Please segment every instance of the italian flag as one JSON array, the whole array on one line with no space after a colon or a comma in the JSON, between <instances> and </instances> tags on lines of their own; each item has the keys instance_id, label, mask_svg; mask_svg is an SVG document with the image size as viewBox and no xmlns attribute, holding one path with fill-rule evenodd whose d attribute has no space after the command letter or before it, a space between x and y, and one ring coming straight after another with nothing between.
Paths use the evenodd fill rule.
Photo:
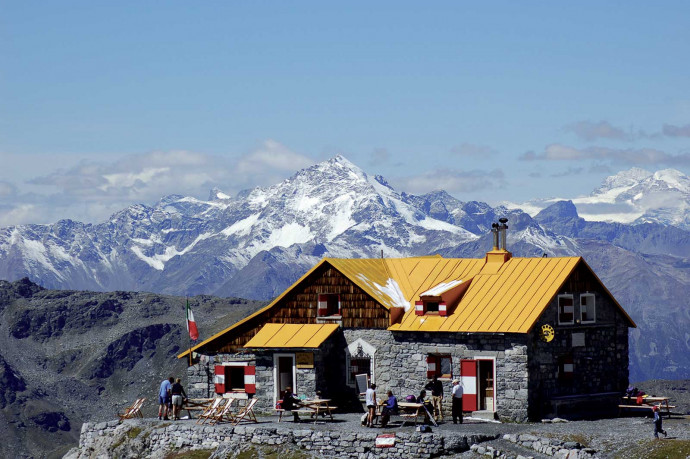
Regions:
<instances>
[{"instance_id":1,"label":"italian flag","mask_svg":"<svg viewBox=\"0 0 690 459\"><path fill-rule=\"evenodd\" d=\"M189 333L191 340L195 341L198 339L199 335L197 327L192 310L191 309L188 298L186 304L186 311L187 329Z\"/></svg>"}]
</instances>

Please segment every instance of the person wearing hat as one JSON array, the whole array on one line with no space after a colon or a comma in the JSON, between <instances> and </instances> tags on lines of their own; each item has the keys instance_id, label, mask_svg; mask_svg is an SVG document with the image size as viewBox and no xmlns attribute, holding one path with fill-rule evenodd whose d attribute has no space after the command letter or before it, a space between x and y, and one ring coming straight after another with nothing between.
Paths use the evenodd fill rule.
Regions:
<instances>
[{"instance_id":1,"label":"person wearing hat","mask_svg":"<svg viewBox=\"0 0 690 459\"><path fill-rule=\"evenodd\" d=\"M661 433L666 437L668 433L662 429L662 419L658 405L653 405L654 421L654 434L655 438L659 438L658 434Z\"/></svg>"},{"instance_id":2,"label":"person wearing hat","mask_svg":"<svg viewBox=\"0 0 690 459\"><path fill-rule=\"evenodd\" d=\"M459 417L459 423L462 424L463 423L462 400L463 392L463 388L458 379L452 380L452 415L453 423L456 424Z\"/></svg>"}]
</instances>

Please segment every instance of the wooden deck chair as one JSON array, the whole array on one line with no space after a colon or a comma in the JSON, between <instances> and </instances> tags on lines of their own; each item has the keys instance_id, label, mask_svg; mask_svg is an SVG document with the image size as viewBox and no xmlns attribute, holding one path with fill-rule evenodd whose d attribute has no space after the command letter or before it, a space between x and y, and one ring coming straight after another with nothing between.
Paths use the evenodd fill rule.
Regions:
<instances>
[{"instance_id":1,"label":"wooden deck chair","mask_svg":"<svg viewBox=\"0 0 690 459\"><path fill-rule=\"evenodd\" d=\"M227 399L221 398L215 398L204 410L200 415L199 413L196 424L203 424L212 417L216 415L219 410L223 408L223 403Z\"/></svg>"},{"instance_id":2,"label":"wooden deck chair","mask_svg":"<svg viewBox=\"0 0 690 459\"><path fill-rule=\"evenodd\" d=\"M235 416L232 422L234 426L244 421L258 423L258 421L253 411L254 406L258 400L256 397L250 400L247 406L246 406Z\"/></svg>"},{"instance_id":3,"label":"wooden deck chair","mask_svg":"<svg viewBox=\"0 0 690 459\"><path fill-rule=\"evenodd\" d=\"M131 418L138 417L143 418L143 413L142 415L141 409L146 398L140 398L135 401L130 407L126 408L122 414L118 414L119 420L129 419L133 419Z\"/></svg>"},{"instance_id":4,"label":"wooden deck chair","mask_svg":"<svg viewBox=\"0 0 690 459\"><path fill-rule=\"evenodd\" d=\"M235 398L230 398L225 405L221 408L219 408L214 416L211 416L209 420L211 424L215 424L224 420L224 419L230 422L235 418L232 413L232 409L234 404Z\"/></svg>"},{"instance_id":5,"label":"wooden deck chair","mask_svg":"<svg viewBox=\"0 0 690 459\"><path fill-rule=\"evenodd\" d=\"M200 424L204 424L218 414L222 410L225 403L228 399L219 397L213 400L199 416L195 423Z\"/></svg>"}]
</instances>

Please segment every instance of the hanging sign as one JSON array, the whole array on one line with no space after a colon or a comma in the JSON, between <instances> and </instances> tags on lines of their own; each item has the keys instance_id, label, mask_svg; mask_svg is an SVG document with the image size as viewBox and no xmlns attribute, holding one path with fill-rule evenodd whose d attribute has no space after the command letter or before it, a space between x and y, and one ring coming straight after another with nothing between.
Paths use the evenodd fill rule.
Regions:
<instances>
[{"instance_id":1,"label":"hanging sign","mask_svg":"<svg viewBox=\"0 0 690 459\"><path fill-rule=\"evenodd\" d=\"M299 369L309 369L314 368L314 357L313 353L296 353L296 367Z\"/></svg>"}]
</instances>

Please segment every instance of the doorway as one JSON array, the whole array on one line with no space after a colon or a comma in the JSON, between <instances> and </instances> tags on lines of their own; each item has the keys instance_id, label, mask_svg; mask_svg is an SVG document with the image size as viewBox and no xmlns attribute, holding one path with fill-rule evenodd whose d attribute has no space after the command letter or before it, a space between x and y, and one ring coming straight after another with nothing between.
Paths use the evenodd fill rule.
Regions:
<instances>
[{"instance_id":1,"label":"doorway","mask_svg":"<svg viewBox=\"0 0 690 459\"><path fill-rule=\"evenodd\" d=\"M294 393L298 393L298 389L296 386L296 377L295 354L274 354L274 403L281 399L286 388L291 387Z\"/></svg>"},{"instance_id":2,"label":"doorway","mask_svg":"<svg viewBox=\"0 0 690 459\"><path fill-rule=\"evenodd\" d=\"M495 383L494 360L484 359L477 359L478 404L478 410L495 411L495 400L494 396L495 392Z\"/></svg>"}]
</instances>

